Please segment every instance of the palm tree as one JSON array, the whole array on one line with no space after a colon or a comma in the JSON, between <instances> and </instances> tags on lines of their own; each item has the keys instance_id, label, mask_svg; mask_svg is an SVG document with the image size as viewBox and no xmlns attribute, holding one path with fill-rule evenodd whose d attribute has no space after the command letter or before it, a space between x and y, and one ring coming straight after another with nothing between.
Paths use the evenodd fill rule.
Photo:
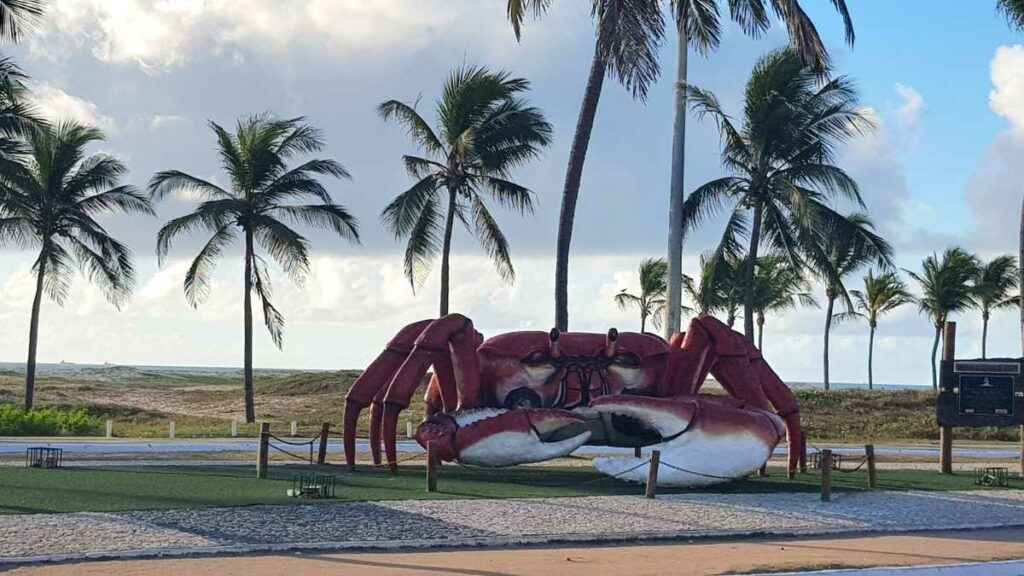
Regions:
<instances>
[{"instance_id":1,"label":"palm tree","mask_svg":"<svg viewBox=\"0 0 1024 576\"><path fill-rule=\"evenodd\" d=\"M475 234L505 281L515 280L508 242L483 200L485 191L496 202L521 214L533 213L532 191L509 179L513 170L538 156L551 140L552 128L539 109L528 106L519 96L529 89L529 82L502 72L493 72L481 67L461 67L451 72L436 108L439 126L437 131L410 105L392 99L380 105L377 111L386 120L394 120L406 128L411 138L428 156L403 156L406 170L416 183L392 201L383 211L382 220L397 238L406 238L405 273L414 289L425 278L426 270L440 249L441 255L440 316L449 313L449 264L454 222L456 218Z\"/></svg>"},{"instance_id":2,"label":"palm tree","mask_svg":"<svg viewBox=\"0 0 1024 576\"><path fill-rule=\"evenodd\" d=\"M700 273L699 282L685 275L682 281L684 290L699 314L707 314L726 313L727 323L732 328L744 292L740 283L739 274L741 270L739 264L726 258L721 258L718 253L707 254L700 257Z\"/></svg>"},{"instance_id":3,"label":"palm tree","mask_svg":"<svg viewBox=\"0 0 1024 576\"><path fill-rule=\"evenodd\" d=\"M755 266L754 287L754 307L758 331L757 344L758 349L763 351L763 338L765 315L793 309L801 305L818 307L817 303L810 291L810 287L798 268L794 267L789 259L783 256L771 255L759 258Z\"/></svg>"},{"instance_id":4,"label":"palm tree","mask_svg":"<svg viewBox=\"0 0 1024 576\"><path fill-rule=\"evenodd\" d=\"M850 290L849 294L853 297L855 308L837 316L839 320L850 318L863 318L867 320L869 325L868 380L869 389L873 389L873 349L875 334L879 317L905 304L913 302L914 298L906 289L906 285L894 271L884 271L875 276L872 270L863 278L864 284L864 291Z\"/></svg>"},{"instance_id":5,"label":"palm tree","mask_svg":"<svg viewBox=\"0 0 1024 576\"><path fill-rule=\"evenodd\" d=\"M645 102L648 89L661 73L656 52L664 34L665 24L660 0L592 0L592 16L596 23L596 44L571 149L563 190L556 251L555 296L555 326L562 331L568 330L568 263L576 206L589 143L605 78L609 74L630 91L635 98ZM507 13L518 38L523 20L528 13L541 14L551 5L551 0L508 0Z\"/></svg>"},{"instance_id":6,"label":"palm tree","mask_svg":"<svg viewBox=\"0 0 1024 576\"><path fill-rule=\"evenodd\" d=\"M243 239L244 395L246 422L255 422L252 365L252 291L260 297L266 327L275 346L282 347L284 318L272 304L268 263L256 250L257 245L268 253L294 282L301 284L309 270L309 241L283 221L331 231L356 244L359 240L357 220L342 206L334 203L330 194L316 177L350 178L342 164L330 159L311 159L289 169L289 164L296 156L320 151L325 145L321 132L305 122L303 117L281 120L262 114L239 120L234 135L215 122L208 123L216 136L218 153L229 184L227 188L177 170L158 172L149 183L151 197L160 199L178 191L202 198L195 211L168 221L157 235L157 258L163 263L175 238L183 234L204 229L212 235L194 259L184 278L184 294L190 305L196 307L208 296L211 276L217 259L237 238L239 230ZM301 200L313 201L307 204L288 203Z\"/></svg>"},{"instance_id":7,"label":"palm tree","mask_svg":"<svg viewBox=\"0 0 1024 576\"><path fill-rule=\"evenodd\" d=\"M816 231L821 250L810 255L817 273L824 282L827 301L823 345L823 382L825 390L830 390L829 367L829 339L834 317L834 305L837 299L843 298L847 305L847 311L851 311L853 306L843 282L843 278L872 263L884 268L891 266L892 250L890 244L873 232L873 223L866 214L856 213L847 216L842 220L828 220L822 223ZM819 254L824 257L819 260L815 256Z\"/></svg>"},{"instance_id":8,"label":"palm tree","mask_svg":"<svg viewBox=\"0 0 1024 576\"><path fill-rule=\"evenodd\" d=\"M660 326L661 318L665 304L666 277L667 269L666 264L663 259L650 258L642 261L639 268L640 294L636 295L629 293L625 288L615 296L615 300L620 309L624 310L634 305L640 311L641 325L641 333L645 332L648 318L656 329Z\"/></svg>"},{"instance_id":9,"label":"palm tree","mask_svg":"<svg viewBox=\"0 0 1024 576\"><path fill-rule=\"evenodd\" d=\"M905 271L919 284L922 295L917 299L919 310L931 319L935 329L935 333L931 356L933 389L937 392L938 388L937 372L935 363L937 350L943 327L949 316L975 306L974 291L971 283L978 275L979 263L976 257L957 247L947 249L940 259L934 253L923 261L921 274L910 271Z\"/></svg>"},{"instance_id":10,"label":"palm tree","mask_svg":"<svg viewBox=\"0 0 1024 576\"><path fill-rule=\"evenodd\" d=\"M24 29L33 27L43 14L46 3L44 0L0 0L0 39L15 42L19 41Z\"/></svg>"},{"instance_id":11,"label":"palm tree","mask_svg":"<svg viewBox=\"0 0 1024 576\"><path fill-rule=\"evenodd\" d=\"M681 273L682 260L684 183L687 92L684 88L688 82L688 51L691 44L701 54L706 55L718 47L720 36L718 4L704 0L669 0L677 26L677 67L670 188L668 256L669 278L668 303L677 305L681 300L681 287L672 280ZM823 70L828 68L828 55L813 23L796 0L771 0L770 5L775 14L783 19L789 32L792 48L812 67ZM756 36L768 29L772 22L764 0L745 0L729 2L730 18L749 34ZM844 0L836 0L833 4L843 19L847 43L852 46L855 37L851 18ZM666 338L680 329L680 318L674 314L674 306L668 312L665 330Z\"/></svg>"},{"instance_id":12,"label":"palm tree","mask_svg":"<svg viewBox=\"0 0 1024 576\"><path fill-rule=\"evenodd\" d=\"M1019 296L1010 294L1019 286L1019 272L1016 258L1010 255L1004 255L987 262L980 262L978 273L974 281L974 296L978 306L981 310L983 323L982 342L982 358L987 357L987 336L989 319L992 311L1011 307L1019 306Z\"/></svg>"},{"instance_id":13,"label":"palm tree","mask_svg":"<svg viewBox=\"0 0 1024 576\"><path fill-rule=\"evenodd\" d=\"M1005 16L1010 26L1016 31L1024 31L1024 0L997 0L997 11ZM1018 285L1024 288L1024 195L1022 201L1020 214L1018 256L1018 260L1021 264L1018 268ZM1020 315L1019 319L1022 351L1024 349L1024 298L1020 298L1018 303L1020 310ZM1022 435L1024 435L1024 427L1022 427Z\"/></svg>"},{"instance_id":14,"label":"palm tree","mask_svg":"<svg viewBox=\"0 0 1024 576\"><path fill-rule=\"evenodd\" d=\"M723 141L723 163L730 174L699 186L683 204L683 221L687 230L716 215L729 204L733 205L718 250L745 263L744 334L752 343L754 332L753 285L754 267L760 245L765 244L774 252L785 254L793 263L801 262L806 254L812 263L825 261L815 231L824 225L853 232L854 226L827 204L831 199L844 198L864 207L856 182L834 163L837 146L873 126L860 110L855 89L845 75L826 81L812 68L805 65L794 51L786 49L769 53L757 62L746 88L743 124L737 128L711 92L689 85L688 96L699 117L710 116L716 121ZM744 255L741 241L746 237L748 247Z\"/></svg>"},{"instance_id":15,"label":"palm tree","mask_svg":"<svg viewBox=\"0 0 1024 576\"><path fill-rule=\"evenodd\" d=\"M116 213L153 213L149 200L130 186L118 184L127 169L121 161L103 154L88 155L85 150L90 144L104 140L104 134L97 129L72 122L62 122L50 127L39 127L26 132L28 157L19 163L10 163L4 169L4 181L0 194L0 244L39 249L39 254L33 266L36 282L31 314L26 375L25 408L33 408L41 302L44 293L60 305L69 294L74 267L81 269L90 280L101 287L112 304L119 308L134 287L134 272L129 249L110 235L95 217Z\"/></svg>"}]
</instances>

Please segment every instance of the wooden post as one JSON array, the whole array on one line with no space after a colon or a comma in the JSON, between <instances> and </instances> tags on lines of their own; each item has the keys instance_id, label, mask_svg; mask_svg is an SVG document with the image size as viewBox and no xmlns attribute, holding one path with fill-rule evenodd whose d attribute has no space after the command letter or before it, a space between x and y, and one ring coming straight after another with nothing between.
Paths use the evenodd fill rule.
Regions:
<instances>
[{"instance_id":1,"label":"wooden post","mask_svg":"<svg viewBox=\"0 0 1024 576\"><path fill-rule=\"evenodd\" d=\"M257 456L257 478L262 479L266 478L268 464L270 432L270 425L267 421L260 424L260 432Z\"/></svg>"},{"instance_id":2,"label":"wooden post","mask_svg":"<svg viewBox=\"0 0 1024 576\"><path fill-rule=\"evenodd\" d=\"M759 468L758 472L758 476L761 477L768 477L767 464L767 462Z\"/></svg>"},{"instance_id":3,"label":"wooden post","mask_svg":"<svg viewBox=\"0 0 1024 576\"><path fill-rule=\"evenodd\" d=\"M942 426L940 429L940 469L942 474L953 474L952 461L953 428ZM954 360L955 354L956 323L947 321L944 326L943 341L943 352L942 359L946 361Z\"/></svg>"},{"instance_id":4,"label":"wooden post","mask_svg":"<svg viewBox=\"0 0 1024 576\"><path fill-rule=\"evenodd\" d=\"M873 489L877 488L877 476L875 454L874 446L870 444L865 446L865 452L868 475L868 485L869 489Z\"/></svg>"},{"instance_id":5,"label":"wooden post","mask_svg":"<svg viewBox=\"0 0 1024 576\"><path fill-rule=\"evenodd\" d=\"M637 446L635 446L633 451L634 453L634 457L637 458L641 458L642 456L642 451L641 447Z\"/></svg>"},{"instance_id":6,"label":"wooden post","mask_svg":"<svg viewBox=\"0 0 1024 576\"><path fill-rule=\"evenodd\" d=\"M1024 424L1020 428L1020 477L1024 480Z\"/></svg>"},{"instance_id":7,"label":"wooden post","mask_svg":"<svg viewBox=\"0 0 1024 576\"><path fill-rule=\"evenodd\" d=\"M106 438L112 438L113 424L113 420L108 419L107 421L106 419L106 429L105 434Z\"/></svg>"},{"instance_id":8,"label":"wooden post","mask_svg":"<svg viewBox=\"0 0 1024 576\"><path fill-rule=\"evenodd\" d=\"M651 499L655 499L658 477L658 470L660 462L660 450L653 450L651 453L647 483L645 493L646 498Z\"/></svg>"},{"instance_id":9,"label":"wooden post","mask_svg":"<svg viewBox=\"0 0 1024 576\"><path fill-rule=\"evenodd\" d=\"M235 438L238 437L238 422L237 418L233 418L231 422L231 437Z\"/></svg>"},{"instance_id":10,"label":"wooden post","mask_svg":"<svg viewBox=\"0 0 1024 576\"><path fill-rule=\"evenodd\" d=\"M290 436L293 437L297 437L298 435L298 425L297 421L292 420L290 424Z\"/></svg>"},{"instance_id":11,"label":"wooden post","mask_svg":"<svg viewBox=\"0 0 1024 576\"><path fill-rule=\"evenodd\" d=\"M799 459L799 467L800 473L805 474L807 473L807 436L805 432L801 432L799 447L800 452Z\"/></svg>"},{"instance_id":12,"label":"wooden post","mask_svg":"<svg viewBox=\"0 0 1024 576\"><path fill-rule=\"evenodd\" d=\"M831 500L831 481L833 462L833 458L832 451L828 449L822 449L820 456L821 486L821 500L827 502Z\"/></svg>"},{"instance_id":13,"label":"wooden post","mask_svg":"<svg viewBox=\"0 0 1024 576\"><path fill-rule=\"evenodd\" d=\"M329 422L323 422L321 428L319 450L317 461L317 465L325 465L329 437L330 427L331 426Z\"/></svg>"},{"instance_id":14,"label":"wooden post","mask_svg":"<svg viewBox=\"0 0 1024 576\"><path fill-rule=\"evenodd\" d=\"M176 425L175 421L170 421L169 424L169 438L173 440L176 436Z\"/></svg>"},{"instance_id":15,"label":"wooden post","mask_svg":"<svg viewBox=\"0 0 1024 576\"><path fill-rule=\"evenodd\" d=\"M438 463L436 454L432 445L428 442L427 449L427 457L426 476L427 492L437 492L437 487Z\"/></svg>"}]
</instances>

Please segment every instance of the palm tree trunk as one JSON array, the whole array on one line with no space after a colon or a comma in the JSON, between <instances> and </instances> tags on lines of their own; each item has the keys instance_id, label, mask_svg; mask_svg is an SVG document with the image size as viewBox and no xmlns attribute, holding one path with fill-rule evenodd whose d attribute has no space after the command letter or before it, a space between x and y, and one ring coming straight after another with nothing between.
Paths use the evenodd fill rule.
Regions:
<instances>
[{"instance_id":1,"label":"palm tree trunk","mask_svg":"<svg viewBox=\"0 0 1024 576\"><path fill-rule=\"evenodd\" d=\"M868 378L869 390L873 390L873 346L875 334L876 326L870 326L869 331L869 340L868 363Z\"/></svg>"},{"instance_id":2,"label":"palm tree trunk","mask_svg":"<svg viewBox=\"0 0 1024 576\"><path fill-rule=\"evenodd\" d=\"M982 344L982 357L983 359L987 358L987 326L988 328L989 315L988 311L983 311L983 321Z\"/></svg>"},{"instance_id":3,"label":"palm tree trunk","mask_svg":"<svg viewBox=\"0 0 1024 576\"><path fill-rule=\"evenodd\" d=\"M640 334L645 333L646 319L647 318L646 314L642 313L641 314L641 327Z\"/></svg>"},{"instance_id":4,"label":"palm tree trunk","mask_svg":"<svg viewBox=\"0 0 1024 576\"><path fill-rule=\"evenodd\" d=\"M450 252L452 241L453 228L456 206L456 192L449 190L449 203L443 242L441 268L441 287L439 316L443 317L449 314L450 267Z\"/></svg>"},{"instance_id":5,"label":"palm tree trunk","mask_svg":"<svg viewBox=\"0 0 1024 576\"><path fill-rule=\"evenodd\" d=\"M823 384L826 391L830 389L829 368L829 340L834 308L834 304L835 298L831 296L827 296L828 302L826 312L823 352Z\"/></svg>"},{"instance_id":6,"label":"palm tree trunk","mask_svg":"<svg viewBox=\"0 0 1024 576\"><path fill-rule=\"evenodd\" d=\"M754 315L753 304L755 292L754 281L755 266L757 261L761 227L761 222L763 215L763 205L760 201L754 207L753 222L750 235L750 243L747 261L745 262L744 285L744 335L749 342L754 343Z\"/></svg>"},{"instance_id":7,"label":"palm tree trunk","mask_svg":"<svg viewBox=\"0 0 1024 576\"><path fill-rule=\"evenodd\" d=\"M570 154L564 185L557 240L555 291L555 315L556 327L563 332L568 330L568 263L576 205L587 152L605 76L607 64L596 48L581 108Z\"/></svg>"},{"instance_id":8,"label":"palm tree trunk","mask_svg":"<svg viewBox=\"0 0 1024 576\"><path fill-rule=\"evenodd\" d=\"M252 289L253 241L252 230L247 229L245 238L244 291L243 305L244 309L244 395L245 417L247 423L255 423L253 372L253 328L251 295Z\"/></svg>"},{"instance_id":9,"label":"palm tree trunk","mask_svg":"<svg viewBox=\"0 0 1024 576\"><path fill-rule=\"evenodd\" d=\"M727 324L730 329L734 326L736 318L736 310L732 308L728 311L727 320Z\"/></svg>"},{"instance_id":10,"label":"palm tree trunk","mask_svg":"<svg viewBox=\"0 0 1024 576\"><path fill-rule=\"evenodd\" d=\"M758 350L763 354L763 340L764 324L765 320L763 314L758 314L757 321L758 330L757 345Z\"/></svg>"},{"instance_id":11,"label":"palm tree trunk","mask_svg":"<svg viewBox=\"0 0 1024 576\"><path fill-rule=\"evenodd\" d=\"M684 186L686 116L686 92L684 88L688 74L688 36L685 24L688 4L684 4L682 16L678 28L678 53L675 104L675 117L673 131L670 192L668 254L667 263L668 287L665 328L664 332L666 340L681 329L682 282L682 241L683 236L682 209L685 194Z\"/></svg>"},{"instance_id":12,"label":"palm tree trunk","mask_svg":"<svg viewBox=\"0 0 1024 576\"><path fill-rule=\"evenodd\" d=\"M934 391L938 392L937 380L936 357L942 329L942 322L936 324L935 331L935 335L931 355L932 381Z\"/></svg>"},{"instance_id":13,"label":"palm tree trunk","mask_svg":"<svg viewBox=\"0 0 1024 576\"><path fill-rule=\"evenodd\" d=\"M26 370L25 405L25 410L32 410L34 403L34 395L39 321L45 273L45 261L44 256L48 250L48 242L45 241L39 257L35 293L31 313L28 353Z\"/></svg>"}]
</instances>

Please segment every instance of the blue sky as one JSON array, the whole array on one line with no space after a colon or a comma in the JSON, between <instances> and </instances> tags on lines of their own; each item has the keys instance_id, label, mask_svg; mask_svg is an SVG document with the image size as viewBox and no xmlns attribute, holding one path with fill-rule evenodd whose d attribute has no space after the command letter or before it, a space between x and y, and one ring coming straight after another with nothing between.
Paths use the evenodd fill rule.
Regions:
<instances>
[{"instance_id":1,"label":"blue sky","mask_svg":"<svg viewBox=\"0 0 1024 576\"><path fill-rule=\"evenodd\" d=\"M111 137L96 150L118 155L131 167L128 181L142 187L155 171L173 168L216 179L218 166L206 120L230 124L239 116L268 110L282 116L305 115L326 133L329 155L345 164L356 178L330 186L336 200L352 209L363 223L363 246L357 248L316 233L314 274L302 289L277 280L277 302L288 320L284 351L275 350L264 333L257 333L257 365L269 367L345 368L363 366L401 325L435 313L437 271L415 295L401 277L401 247L377 223L381 207L409 184L399 157L413 150L401 130L378 119L372 108L385 99L417 100L428 111L449 69L463 62L507 69L533 81L530 97L556 127L555 141L544 157L516 175L537 194L538 214L526 220L504 212L497 215L511 242L520 282L505 287L464 230L455 237L453 308L471 316L486 334L517 329L548 329L552 319L552 256L564 168L594 41L586 3L561 0L543 21L530 23L518 45L503 18L503 2L496 0L53 0L47 23L22 45L6 49L30 73L41 106L51 117L72 117L102 126ZM858 38L852 51L843 44L839 19L826 0L805 0L831 50L837 71L857 80L865 108L878 119L879 131L848 146L840 161L858 180L879 227L896 244L899 266L916 269L924 255L958 243L987 257L1016 250L1016 221L1021 192L1018 163L1024 144L1024 50L988 1L850 2ZM571 322L578 330L636 329L635 314L616 310L611 297L622 288L634 288L639 260L664 253L673 84L667 75L654 87L646 104L636 102L617 84L606 83L582 185L571 273ZM95 290L79 279L74 297L62 308L47 302L43 314L40 360L159 364L238 365L240 358L240 258L223 260L210 301L198 310L188 308L181 293L181 274L201 238L183 242L162 269L155 263L153 236L160 223L191 208L187 198L162 203L159 218L111 218L107 225L134 248L140 272L138 293L120 313L114 313ZM745 79L758 56L787 42L779 26L756 41L729 27L717 54L691 59L690 80L719 94L727 109L737 111ZM882 322L875 378L886 383L927 383L931 329L909 306ZM766 355L786 379L816 380L820 371L822 310L806 309L768 320ZM0 360L15 361L24 356L31 288L31 253L0 249ZM714 126L691 121L687 145L687 189L721 174ZM863 381L866 338L863 325L840 326L833 339L833 379ZM1012 313L994 316L990 346L994 353L1016 354L1019 345ZM713 246L721 228L712 222L687 242L685 269L692 274L699 254ZM960 319L964 354L977 353L980 322L973 313ZM675 49L671 37L661 51L663 70L673 72Z\"/></svg>"}]
</instances>

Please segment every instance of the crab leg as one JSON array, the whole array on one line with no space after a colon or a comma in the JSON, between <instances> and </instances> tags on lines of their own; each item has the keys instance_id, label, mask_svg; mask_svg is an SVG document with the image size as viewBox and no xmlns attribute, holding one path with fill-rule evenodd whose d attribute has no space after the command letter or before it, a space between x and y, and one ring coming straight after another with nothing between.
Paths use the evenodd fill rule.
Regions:
<instances>
[{"instance_id":1,"label":"crab leg","mask_svg":"<svg viewBox=\"0 0 1024 576\"><path fill-rule=\"evenodd\" d=\"M418 388L427 369L431 364L445 365L450 355L450 364L455 381L446 380L444 371L438 373L442 398L450 398L453 388L457 389L458 409L472 408L476 405L480 391L479 369L476 353L481 337L473 328L472 322L466 317L456 314L451 314L430 323L417 338L414 347L394 376L384 398L383 433L386 455L392 472L397 470L397 458L396 439L398 415L409 405L413 392Z\"/></svg>"},{"instance_id":2,"label":"crab leg","mask_svg":"<svg viewBox=\"0 0 1024 576\"><path fill-rule=\"evenodd\" d=\"M386 390L393 376L402 364L420 334L433 320L423 320L406 326L389 342L387 346L356 381L347 394L344 413L343 435L346 463L351 468L355 467L356 444L356 431L359 417L362 410L373 402L378 393ZM377 445L377 460L379 460L379 435ZM371 433L371 450L373 445L372 432ZM371 431L375 427L371 422Z\"/></svg>"}]
</instances>

